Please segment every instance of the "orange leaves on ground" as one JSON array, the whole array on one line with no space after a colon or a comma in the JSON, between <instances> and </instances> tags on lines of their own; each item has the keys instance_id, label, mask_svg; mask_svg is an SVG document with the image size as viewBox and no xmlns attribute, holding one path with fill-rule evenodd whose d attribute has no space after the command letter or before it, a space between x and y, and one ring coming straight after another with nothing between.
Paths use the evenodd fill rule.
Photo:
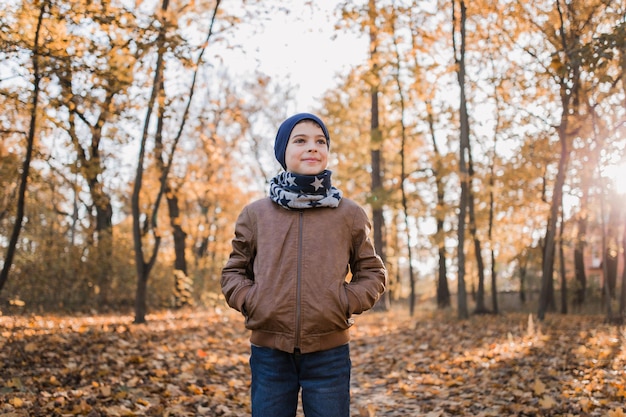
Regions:
<instances>
[{"instance_id":1,"label":"orange leaves on ground","mask_svg":"<svg viewBox=\"0 0 626 417\"><path fill-rule=\"evenodd\" d=\"M132 317L94 317L72 318L35 317L31 319L0 317L1 345L0 358L0 415L25 416L77 415L84 416L234 416L247 415L249 410L248 386L249 372L246 365L248 346L247 335L237 315L225 314L220 309L210 312L188 312L156 314L148 317L147 325L132 325Z\"/></svg>"},{"instance_id":2,"label":"orange leaves on ground","mask_svg":"<svg viewBox=\"0 0 626 417\"><path fill-rule=\"evenodd\" d=\"M352 417L459 416L571 416L624 417L623 405L626 400L626 332L604 324L601 317L548 317L544 323L519 315L473 317L465 321L433 315L410 318L406 314L370 312L358 317L351 344L353 368L352 389ZM0 318L0 415L13 417L62 415L71 416L249 416L249 344L242 317L232 310L214 310L149 315L147 325L134 326L129 316Z\"/></svg>"},{"instance_id":3,"label":"orange leaves on ground","mask_svg":"<svg viewBox=\"0 0 626 417\"><path fill-rule=\"evenodd\" d=\"M475 316L466 321L430 316L412 318L396 314L383 316L368 313L359 319L353 347L354 380L353 400L362 411L370 403L376 405L376 416L433 415L450 416L501 416L505 415L550 416L607 416L618 411L624 400L623 389L626 378L626 337L619 329L604 324L602 317L549 317L542 323L520 315L500 316Z\"/></svg>"}]
</instances>

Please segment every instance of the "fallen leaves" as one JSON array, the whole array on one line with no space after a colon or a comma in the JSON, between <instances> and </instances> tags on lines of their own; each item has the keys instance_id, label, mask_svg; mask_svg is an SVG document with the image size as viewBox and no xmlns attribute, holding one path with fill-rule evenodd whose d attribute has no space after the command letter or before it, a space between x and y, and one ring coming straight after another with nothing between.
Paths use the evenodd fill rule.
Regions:
<instances>
[{"instance_id":1,"label":"fallen leaves","mask_svg":"<svg viewBox=\"0 0 626 417\"><path fill-rule=\"evenodd\" d=\"M412 319L396 315L379 316L369 315L359 319L353 345L354 380L353 399L361 410L370 402L377 405L377 416L434 415L501 416L506 415L561 416L607 416L609 412L617 412L626 399L622 388L626 379L626 337L618 328L605 325L602 318L573 316L563 320L555 315L538 324L520 315L498 316L477 316L465 321L437 317L435 313L431 316Z\"/></svg>"},{"instance_id":2,"label":"fallen leaves","mask_svg":"<svg viewBox=\"0 0 626 417\"><path fill-rule=\"evenodd\" d=\"M608 412L608 417L626 417L626 415L622 409L623 408L618 408L617 410L613 410Z\"/></svg>"},{"instance_id":3,"label":"fallen leaves","mask_svg":"<svg viewBox=\"0 0 626 417\"><path fill-rule=\"evenodd\" d=\"M218 310L208 312L183 312L176 314L166 313L149 316L148 324L133 326L131 317L44 318L40 317L27 319L2 317L0 321L3 348L0 354L0 415L27 416L222 416L249 415L247 354L248 348L247 336L238 316Z\"/></svg>"},{"instance_id":4,"label":"fallen leaves","mask_svg":"<svg viewBox=\"0 0 626 417\"><path fill-rule=\"evenodd\" d=\"M371 312L358 317L351 344L353 368L352 389L352 412L354 417L445 416L579 416L624 417L623 405L626 401L626 332L603 323L601 318L576 316L547 318L544 322L533 322L531 318L518 315L474 317L460 322L439 313L412 318L398 312L378 313ZM248 416L250 412L248 355L249 345L241 316L230 309L166 312L149 316L147 325L134 326L129 316L103 316L70 318L48 317L0 317L0 415L12 417L33 416Z\"/></svg>"}]
</instances>

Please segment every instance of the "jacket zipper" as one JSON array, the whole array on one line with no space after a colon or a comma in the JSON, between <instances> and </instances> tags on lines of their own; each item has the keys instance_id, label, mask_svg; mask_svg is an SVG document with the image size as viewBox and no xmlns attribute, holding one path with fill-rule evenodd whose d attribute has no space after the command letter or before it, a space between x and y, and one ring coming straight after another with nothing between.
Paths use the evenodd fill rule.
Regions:
<instances>
[{"instance_id":1,"label":"jacket zipper","mask_svg":"<svg viewBox=\"0 0 626 417\"><path fill-rule=\"evenodd\" d=\"M297 261L297 270L296 293L296 331L295 348L298 349L300 348L301 338L301 285L302 273L303 229L303 220L304 212L301 210L299 213L299 233L298 238Z\"/></svg>"}]
</instances>

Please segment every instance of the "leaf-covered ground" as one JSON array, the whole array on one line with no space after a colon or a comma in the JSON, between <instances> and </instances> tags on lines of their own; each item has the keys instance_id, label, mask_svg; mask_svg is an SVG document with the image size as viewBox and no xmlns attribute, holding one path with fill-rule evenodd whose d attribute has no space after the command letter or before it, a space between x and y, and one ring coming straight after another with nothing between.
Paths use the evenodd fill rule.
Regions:
<instances>
[{"instance_id":1,"label":"leaf-covered ground","mask_svg":"<svg viewBox=\"0 0 626 417\"><path fill-rule=\"evenodd\" d=\"M539 324L522 315L477 316L465 321L432 313L410 318L406 314L369 312L358 318L353 333L352 415L361 417L452 416L596 416L623 417L626 400L626 329L604 324L601 317L551 316ZM248 335L237 312L219 308L209 311L165 312L148 316L148 325L133 325L131 316L103 316L64 318L50 316L0 317L0 416L249 416Z\"/></svg>"}]
</instances>

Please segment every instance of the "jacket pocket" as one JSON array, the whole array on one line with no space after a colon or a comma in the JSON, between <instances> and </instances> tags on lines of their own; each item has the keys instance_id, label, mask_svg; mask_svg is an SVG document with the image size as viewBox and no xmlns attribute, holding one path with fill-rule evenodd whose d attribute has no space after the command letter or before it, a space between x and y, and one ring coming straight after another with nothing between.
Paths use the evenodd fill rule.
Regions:
<instances>
[{"instance_id":1,"label":"jacket pocket","mask_svg":"<svg viewBox=\"0 0 626 417\"><path fill-rule=\"evenodd\" d=\"M342 290L340 296L340 300L345 316L346 319L349 319L351 316L351 308L348 295L348 291L347 286L349 284L344 282L342 286Z\"/></svg>"},{"instance_id":2,"label":"jacket pocket","mask_svg":"<svg viewBox=\"0 0 626 417\"><path fill-rule=\"evenodd\" d=\"M253 284L249 289L244 299L244 302L242 307L242 311L247 321L252 315L254 311L254 303L253 301L254 293L256 293L257 285Z\"/></svg>"}]
</instances>

